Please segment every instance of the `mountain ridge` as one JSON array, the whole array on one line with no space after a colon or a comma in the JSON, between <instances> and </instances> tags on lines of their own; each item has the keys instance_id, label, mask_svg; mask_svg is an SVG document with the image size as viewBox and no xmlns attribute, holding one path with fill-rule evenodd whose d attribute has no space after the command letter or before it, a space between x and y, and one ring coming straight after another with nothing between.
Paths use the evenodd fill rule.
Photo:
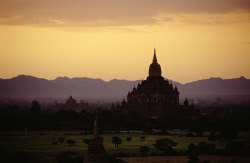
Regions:
<instances>
[{"instance_id":1,"label":"mountain ridge","mask_svg":"<svg viewBox=\"0 0 250 163\"><path fill-rule=\"evenodd\" d=\"M98 78L96 79L85 77L78 77L70 78L65 76L63 77L58 77L54 80L50 80L42 78L38 78L33 76L27 75L19 75L10 79L0 79L0 97L29 98L43 97L60 98L66 98L71 95L78 98L83 99L126 99L127 93L132 90L132 88L138 84L142 80L137 80L131 81L123 79L113 79L109 81L106 81ZM191 99L204 99L209 100L212 98L223 98L227 97L229 101L233 99L234 102L250 101L250 80L242 76L238 78L229 79L215 78L204 79L191 82L184 84L177 82L168 79L172 84L177 86L179 90L181 100L187 97Z\"/></svg>"}]
</instances>

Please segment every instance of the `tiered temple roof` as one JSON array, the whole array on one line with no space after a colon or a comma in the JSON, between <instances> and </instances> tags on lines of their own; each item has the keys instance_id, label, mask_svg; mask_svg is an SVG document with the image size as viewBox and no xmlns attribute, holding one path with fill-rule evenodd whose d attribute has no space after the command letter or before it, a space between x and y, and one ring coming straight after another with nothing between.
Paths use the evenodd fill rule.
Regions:
<instances>
[{"instance_id":1,"label":"tiered temple roof","mask_svg":"<svg viewBox=\"0 0 250 163\"><path fill-rule=\"evenodd\" d=\"M177 87L173 87L173 86L169 81L164 79L161 75L161 67L157 60L156 54L156 50L154 49L153 61L152 62L149 67L149 75L146 80L144 80L135 87L134 87L132 91L128 93L127 98L128 107L138 108L143 107L150 104L149 110L151 110L151 112L154 112L154 105L151 105L152 104L161 104L165 105L161 107L165 107L167 105L179 105L179 92Z\"/></svg>"}]
</instances>

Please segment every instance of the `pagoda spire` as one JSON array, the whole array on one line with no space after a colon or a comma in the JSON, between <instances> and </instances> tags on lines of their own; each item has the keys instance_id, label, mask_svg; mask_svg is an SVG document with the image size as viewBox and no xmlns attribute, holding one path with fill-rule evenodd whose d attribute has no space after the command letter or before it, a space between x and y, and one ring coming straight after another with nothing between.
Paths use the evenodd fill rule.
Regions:
<instances>
[{"instance_id":1,"label":"pagoda spire","mask_svg":"<svg viewBox=\"0 0 250 163\"><path fill-rule=\"evenodd\" d=\"M98 121L97 113L96 115L96 118L94 124L94 128L93 137L95 138L99 137L98 124L97 120Z\"/></svg>"},{"instance_id":2,"label":"pagoda spire","mask_svg":"<svg viewBox=\"0 0 250 163\"><path fill-rule=\"evenodd\" d=\"M157 63L156 50L154 47L154 54L153 59L153 63Z\"/></svg>"}]
</instances>

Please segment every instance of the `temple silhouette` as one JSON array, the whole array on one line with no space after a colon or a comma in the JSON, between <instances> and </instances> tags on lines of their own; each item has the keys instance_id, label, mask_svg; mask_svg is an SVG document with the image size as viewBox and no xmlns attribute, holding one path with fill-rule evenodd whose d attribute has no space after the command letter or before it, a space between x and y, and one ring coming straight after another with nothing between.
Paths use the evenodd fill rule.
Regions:
<instances>
[{"instance_id":1,"label":"temple silhouette","mask_svg":"<svg viewBox=\"0 0 250 163\"><path fill-rule=\"evenodd\" d=\"M136 86L138 87L134 87L132 91L128 92L127 99L127 109L135 111L139 113L150 117L155 118L159 117L162 113L170 113L168 114L175 112L175 108L180 105L179 104L179 92L177 87L173 87L173 86L169 81L164 79L161 74L161 67L157 60L156 54L156 50L154 48L154 51L153 60L149 67L149 75L146 80L141 80L143 81Z\"/></svg>"},{"instance_id":2,"label":"temple silhouette","mask_svg":"<svg viewBox=\"0 0 250 163\"><path fill-rule=\"evenodd\" d=\"M86 111L90 111L90 108L88 103L83 100L79 100L81 101L78 103L77 102L71 95L66 101L66 103L56 103L53 109L54 111L67 110L73 110L77 112L80 112L84 110Z\"/></svg>"}]
</instances>

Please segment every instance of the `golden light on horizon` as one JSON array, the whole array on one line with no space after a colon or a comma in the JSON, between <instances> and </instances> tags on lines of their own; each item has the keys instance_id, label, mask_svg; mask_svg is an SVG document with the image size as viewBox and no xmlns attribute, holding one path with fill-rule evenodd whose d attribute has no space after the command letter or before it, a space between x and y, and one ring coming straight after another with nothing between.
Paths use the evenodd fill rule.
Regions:
<instances>
[{"instance_id":1,"label":"golden light on horizon","mask_svg":"<svg viewBox=\"0 0 250 163\"><path fill-rule=\"evenodd\" d=\"M0 53L1 57L0 64L0 78L9 78L22 74L26 74L49 79L53 79L59 76L100 78L106 80L116 79L139 80L148 76L148 67L152 60L154 47L156 48L158 60L162 68L162 75L167 78L183 83L200 79L213 77L232 78L243 76L250 78L250 67L249 63L250 57L250 13L248 9L237 9L220 12L205 12L170 11L167 9L156 14L146 7L142 11L137 13L131 9L135 17L121 13L120 18L112 13L102 16L101 12L86 18L70 14L60 17L56 14L52 13L47 15L42 12L38 14L32 10L23 12L19 8L4 12L0 12ZM25 18L28 12L40 15L37 19L29 19L33 21L28 23ZM65 12L54 6L56 13ZM24 16L17 16L22 12ZM92 6L94 11L98 9ZM127 8L124 12L130 12ZM45 8L41 7L41 11Z\"/></svg>"}]
</instances>

